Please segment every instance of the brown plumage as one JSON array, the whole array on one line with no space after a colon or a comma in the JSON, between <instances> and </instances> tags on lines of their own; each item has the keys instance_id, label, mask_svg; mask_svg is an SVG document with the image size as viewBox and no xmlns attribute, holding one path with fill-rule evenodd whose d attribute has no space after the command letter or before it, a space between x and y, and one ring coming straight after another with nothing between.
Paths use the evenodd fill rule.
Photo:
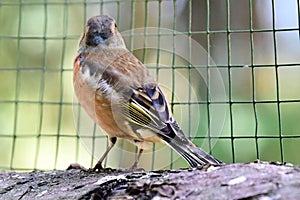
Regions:
<instances>
[{"instance_id":1,"label":"brown plumage","mask_svg":"<svg viewBox=\"0 0 300 200\"><path fill-rule=\"evenodd\" d=\"M75 92L78 99L81 105L92 119L106 132L110 140L110 146L99 160L93 170L98 170L102 168L102 162L115 143L117 138L123 138L127 139L139 147L140 151L138 157L131 168L136 168L143 149L149 147L152 142L163 142L167 144L179 153L193 167L207 163L214 164L221 164L222 162L208 154L196 146L189 140L185 136L170 112L169 106L163 94L155 80L151 77L147 69L132 53L127 50L121 34L119 33L114 19L108 16L102 15L93 17L88 20L85 32L80 40L78 54L74 62L74 75L73 79Z\"/></svg>"}]
</instances>

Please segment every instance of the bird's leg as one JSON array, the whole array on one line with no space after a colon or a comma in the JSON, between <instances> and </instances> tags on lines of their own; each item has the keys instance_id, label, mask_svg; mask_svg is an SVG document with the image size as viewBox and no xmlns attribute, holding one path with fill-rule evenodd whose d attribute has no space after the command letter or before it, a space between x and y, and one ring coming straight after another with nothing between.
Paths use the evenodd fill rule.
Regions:
<instances>
[{"instance_id":1,"label":"bird's leg","mask_svg":"<svg viewBox=\"0 0 300 200\"><path fill-rule=\"evenodd\" d=\"M113 147L115 144L117 140L117 138L115 137L110 137L109 139L110 143L108 147L104 153L98 161L96 165L94 166L92 170L95 171L99 171L103 170L102 163L103 161L106 157L109 152Z\"/></svg>"},{"instance_id":2,"label":"bird's leg","mask_svg":"<svg viewBox=\"0 0 300 200\"><path fill-rule=\"evenodd\" d=\"M140 149L135 161L134 161L133 165L128 169L131 170L136 170L138 165L138 163L142 153L143 153L143 149Z\"/></svg>"}]
</instances>

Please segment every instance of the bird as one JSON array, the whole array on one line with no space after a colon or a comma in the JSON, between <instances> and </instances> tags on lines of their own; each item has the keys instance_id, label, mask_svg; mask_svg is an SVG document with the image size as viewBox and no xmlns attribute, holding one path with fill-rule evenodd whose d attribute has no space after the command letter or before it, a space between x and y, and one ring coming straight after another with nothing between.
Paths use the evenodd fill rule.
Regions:
<instances>
[{"instance_id":1,"label":"bird","mask_svg":"<svg viewBox=\"0 0 300 200\"><path fill-rule=\"evenodd\" d=\"M74 61L73 70L73 84L75 93L80 104L92 119L97 124L104 130L108 137L109 143L108 147L92 170L99 171L103 169L102 162L116 143L117 138L127 139L138 147L139 151L133 164L129 169L136 169L143 150L151 147L152 143L165 143L183 157L191 167L201 166L206 164L217 165L224 163L195 145L186 137L172 114L169 104L166 99L164 94L159 85L149 72L143 63L139 60L127 49L122 36L118 30L115 19L107 15L98 15L88 19L83 33L79 41L78 50Z\"/></svg>"}]
</instances>

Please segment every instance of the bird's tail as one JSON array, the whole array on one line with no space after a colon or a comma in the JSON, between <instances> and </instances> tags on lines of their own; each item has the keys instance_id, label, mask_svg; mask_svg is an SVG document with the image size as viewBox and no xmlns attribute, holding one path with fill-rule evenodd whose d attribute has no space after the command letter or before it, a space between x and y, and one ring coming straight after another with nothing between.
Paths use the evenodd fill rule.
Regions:
<instances>
[{"instance_id":1,"label":"bird's tail","mask_svg":"<svg viewBox=\"0 0 300 200\"><path fill-rule=\"evenodd\" d=\"M200 148L194 145L184 134L177 124L175 120L173 123L168 124L168 126L160 131L162 132L158 134L161 139L173 149L177 152L188 162L191 167L195 167L200 166L206 164L210 164L219 165L224 163L211 155L207 153Z\"/></svg>"}]
</instances>

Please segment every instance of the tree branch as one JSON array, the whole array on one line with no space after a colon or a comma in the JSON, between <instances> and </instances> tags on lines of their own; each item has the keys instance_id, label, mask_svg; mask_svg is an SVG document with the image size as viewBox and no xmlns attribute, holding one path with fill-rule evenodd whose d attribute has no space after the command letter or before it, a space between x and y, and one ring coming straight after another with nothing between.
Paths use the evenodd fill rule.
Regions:
<instances>
[{"instance_id":1,"label":"tree branch","mask_svg":"<svg viewBox=\"0 0 300 200\"><path fill-rule=\"evenodd\" d=\"M106 173L98 173L86 172L82 170L49 171L17 172L0 172L0 199L106 199L108 196L111 199L136 199L138 198L151 199L155 197L163 197L167 199L261 199L266 196L272 199L298 199L300 195L300 171L298 167L283 165L264 163L253 163L243 164L237 163L217 167L209 166L197 169L164 170L156 171L142 171L126 172L119 170L112 170Z\"/></svg>"}]
</instances>

